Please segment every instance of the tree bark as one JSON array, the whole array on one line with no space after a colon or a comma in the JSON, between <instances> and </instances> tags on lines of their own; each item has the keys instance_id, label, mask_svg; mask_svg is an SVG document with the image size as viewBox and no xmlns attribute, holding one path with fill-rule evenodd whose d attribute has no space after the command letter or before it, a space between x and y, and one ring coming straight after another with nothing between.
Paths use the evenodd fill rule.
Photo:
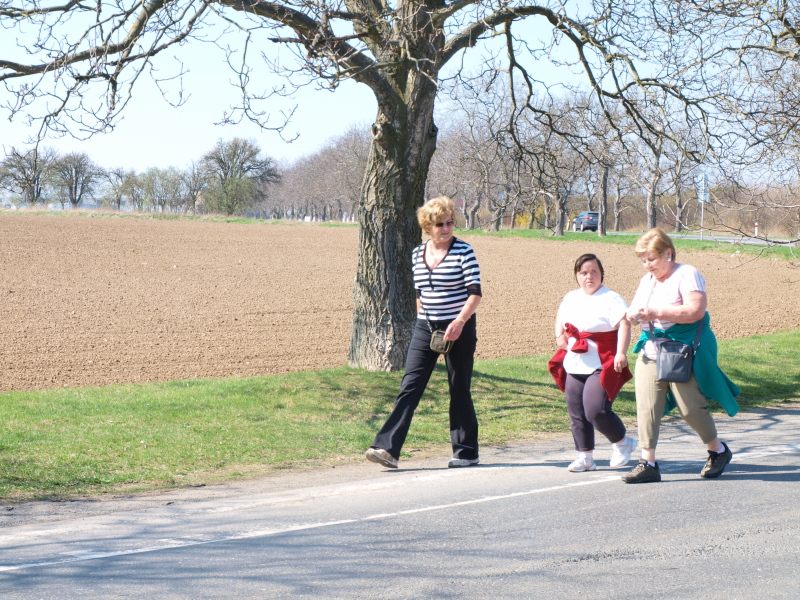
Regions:
<instances>
[{"instance_id":1,"label":"tree bark","mask_svg":"<svg viewBox=\"0 0 800 600\"><path fill-rule=\"evenodd\" d=\"M557 236L563 236L567 213L569 193L560 191L558 191L556 195L556 211L554 235Z\"/></svg>"},{"instance_id":2,"label":"tree bark","mask_svg":"<svg viewBox=\"0 0 800 600\"><path fill-rule=\"evenodd\" d=\"M477 224L477 214L480 209L481 205L480 197L470 206L467 212L467 229L472 230L476 228Z\"/></svg>"},{"instance_id":3,"label":"tree bark","mask_svg":"<svg viewBox=\"0 0 800 600\"><path fill-rule=\"evenodd\" d=\"M425 185L431 160L436 147L437 130L432 119L436 88L432 81L418 76L414 92L406 102L400 94L379 98L378 116L371 130L373 139L362 189L362 199L358 210L359 236L358 265L354 289L354 312L349 360L349 365L374 370L397 370L403 367L416 315L416 306L410 259L413 248L421 242L421 231L414 213L424 202Z\"/></svg>"},{"instance_id":4,"label":"tree bark","mask_svg":"<svg viewBox=\"0 0 800 600\"><path fill-rule=\"evenodd\" d=\"M603 237L607 235L606 224L608 205L608 185L610 169L609 166L605 165L602 171L601 185L599 205L599 215L597 232L599 237Z\"/></svg>"},{"instance_id":5,"label":"tree bark","mask_svg":"<svg viewBox=\"0 0 800 600\"><path fill-rule=\"evenodd\" d=\"M675 231L679 233L683 230L683 226L687 203L685 203L682 196L683 190L682 182L678 176L675 183L676 193L675 225Z\"/></svg>"},{"instance_id":6,"label":"tree bark","mask_svg":"<svg viewBox=\"0 0 800 600\"><path fill-rule=\"evenodd\" d=\"M657 227L657 218L656 201L657 197L656 190L661 178L661 172L656 168L652 174L647 191L646 205L647 223L647 229L651 229Z\"/></svg>"}]
</instances>

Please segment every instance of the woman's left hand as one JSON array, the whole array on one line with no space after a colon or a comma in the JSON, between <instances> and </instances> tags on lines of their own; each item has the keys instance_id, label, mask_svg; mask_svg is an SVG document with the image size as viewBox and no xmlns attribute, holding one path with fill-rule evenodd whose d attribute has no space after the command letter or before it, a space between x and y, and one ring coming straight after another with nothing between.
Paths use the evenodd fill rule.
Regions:
<instances>
[{"instance_id":1,"label":"woman's left hand","mask_svg":"<svg viewBox=\"0 0 800 600\"><path fill-rule=\"evenodd\" d=\"M614 360L614 368L616 372L622 372L624 368L628 366L628 362L626 354L622 353L616 353Z\"/></svg>"},{"instance_id":2,"label":"woman's left hand","mask_svg":"<svg viewBox=\"0 0 800 600\"><path fill-rule=\"evenodd\" d=\"M445 332L444 339L446 341L454 341L458 339L463 331L464 323L461 319L454 319L448 326Z\"/></svg>"},{"instance_id":3,"label":"woman's left hand","mask_svg":"<svg viewBox=\"0 0 800 600\"><path fill-rule=\"evenodd\" d=\"M657 309L650 307L642 308L632 312L629 312L629 316L635 321L640 322L646 322L654 320L657 318Z\"/></svg>"}]
</instances>

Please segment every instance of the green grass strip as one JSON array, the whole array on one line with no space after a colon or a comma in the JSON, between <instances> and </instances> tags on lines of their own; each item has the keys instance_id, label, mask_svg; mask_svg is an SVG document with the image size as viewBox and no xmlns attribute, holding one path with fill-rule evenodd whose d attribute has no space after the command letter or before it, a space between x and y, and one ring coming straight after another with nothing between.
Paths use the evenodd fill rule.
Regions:
<instances>
[{"instance_id":1,"label":"green grass strip","mask_svg":"<svg viewBox=\"0 0 800 600\"><path fill-rule=\"evenodd\" d=\"M600 237L594 232L577 232L565 231L563 237L557 237L549 230L512 229L495 232L486 232L482 230L457 230L455 234L467 237L476 235L506 238L516 237L528 239L574 242L586 242L634 246L643 232L613 234ZM672 238L674 244L677 249L720 252L728 253L735 252L753 257L776 258L793 261L800 259L800 253L796 247L790 246L765 246L713 240L709 235L709 239L699 240L676 237ZM672 236L680 235L667 232Z\"/></svg>"},{"instance_id":2,"label":"green grass strip","mask_svg":"<svg viewBox=\"0 0 800 600\"><path fill-rule=\"evenodd\" d=\"M0 394L3 418L0 428L0 499L10 501L168 488L260 475L274 469L358 460L389 412L399 386L401 373L373 373L345 367L259 378L198 380ZM544 432L569 432L569 424L563 398L545 369L548 356L541 355L476 362L473 388L481 429L481 444L490 445L532 438ZM720 342L720 361L727 374L742 387L742 409L800 400L800 329L768 335ZM406 454L434 449L449 454L447 377L440 363L418 410L406 444ZM631 383L626 386L615 403L616 411L624 418L635 417L635 402Z\"/></svg>"},{"instance_id":3,"label":"green grass strip","mask_svg":"<svg viewBox=\"0 0 800 600\"><path fill-rule=\"evenodd\" d=\"M218 223L252 224L267 225L300 225L304 223L296 220L262 219L226 215L213 213L197 215L174 213L127 211L117 211L109 209L84 209L74 210L70 208L61 210L27 209L17 212L4 212L0 215L15 216L19 215L30 216L46 216L58 218L81 218L104 219L145 220L180 221Z\"/></svg>"}]
</instances>

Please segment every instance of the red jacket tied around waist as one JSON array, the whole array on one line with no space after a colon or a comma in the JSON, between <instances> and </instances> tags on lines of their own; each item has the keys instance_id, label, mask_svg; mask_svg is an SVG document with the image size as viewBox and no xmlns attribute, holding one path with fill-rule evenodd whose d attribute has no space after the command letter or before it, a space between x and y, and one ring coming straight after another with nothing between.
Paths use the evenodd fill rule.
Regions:
<instances>
[{"instance_id":1,"label":"red jacket tied around waist","mask_svg":"<svg viewBox=\"0 0 800 600\"><path fill-rule=\"evenodd\" d=\"M602 367L600 375L600 382L610 401L614 400L619 391L626 382L632 379L632 375L627 365L619 374L614 368L614 360L617 348L618 334L617 330L605 332L581 332L572 324L568 323L564 325L565 333L576 340L570 351L577 353L584 353L588 351L588 339L596 343ZM565 349L559 349L548 362L548 369L560 390L564 392L567 373L563 366L563 361L567 353Z\"/></svg>"}]
</instances>

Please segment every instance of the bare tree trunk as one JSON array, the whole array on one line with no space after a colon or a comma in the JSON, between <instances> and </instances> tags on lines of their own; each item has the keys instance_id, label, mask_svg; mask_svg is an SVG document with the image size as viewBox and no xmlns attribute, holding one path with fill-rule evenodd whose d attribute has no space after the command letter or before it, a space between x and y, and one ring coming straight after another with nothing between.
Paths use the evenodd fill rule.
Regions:
<instances>
[{"instance_id":1,"label":"bare tree trunk","mask_svg":"<svg viewBox=\"0 0 800 600\"><path fill-rule=\"evenodd\" d=\"M679 176L675 183L676 193L675 225L675 231L680 233L683 229L683 227L687 205L682 196L683 187Z\"/></svg>"},{"instance_id":2,"label":"bare tree trunk","mask_svg":"<svg viewBox=\"0 0 800 600\"><path fill-rule=\"evenodd\" d=\"M528 229L535 229L535 217L537 208L536 195L534 194L528 209L529 219L528 225Z\"/></svg>"},{"instance_id":3,"label":"bare tree trunk","mask_svg":"<svg viewBox=\"0 0 800 600\"><path fill-rule=\"evenodd\" d=\"M567 213L567 201L570 193L559 191L556 195L556 214L554 235L559 236L563 236Z\"/></svg>"},{"instance_id":4,"label":"bare tree trunk","mask_svg":"<svg viewBox=\"0 0 800 600\"><path fill-rule=\"evenodd\" d=\"M509 228L512 230L515 229L515 224L516 218L518 214L518 207L519 201L516 196L512 204L511 211L511 220Z\"/></svg>"},{"instance_id":5,"label":"bare tree trunk","mask_svg":"<svg viewBox=\"0 0 800 600\"><path fill-rule=\"evenodd\" d=\"M475 229L477 226L476 219L477 221L477 214L480 210L481 204L480 198L477 198L475 202L469 208L467 211L467 221L466 225L469 230Z\"/></svg>"},{"instance_id":6,"label":"bare tree trunk","mask_svg":"<svg viewBox=\"0 0 800 600\"><path fill-rule=\"evenodd\" d=\"M489 228L489 232L498 232L501 228L501 224L503 216L504 211L504 207L499 208L494 208L491 212L491 222Z\"/></svg>"},{"instance_id":7,"label":"bare tree trunk","mask_svg":"<svg viewBox=\"0 0 800 600\"><path fill-rule=\"evenodd\" d=\"M421 239L421 231L415 217L416 210L424 201L425 183L436 144L437 130L433 121L433 110L436 87L432 81L420 77L411 100L406 105L400 95L388 95L379 100L378 116L371 130L373 140L362 190L362 200L358 210L359 232L358 266L354 288L354 312L349 360L349 365L375 370L397 370L403 367L415 320L415 298L410 261L411 252Z\"/></svg>"},{"instance_id":8,"label":"bare tree trunk","mask_svg":"<svg viewBox=\"0 0 800 600\"><path fill-rule=\"evenodd\" d=\"M545 196L544 203L543 216L544 218L543 222L543 226L546 230L551 228L551 216L552 202L549 196Z\"/></svg>"},{"instance_id":9,"label":"bare tree trunk","mask_svg":"<svg viewBox=\"0 0 800 600\"><path fill-rule=\"evenodd\" d=\"M603 167L601 181L601 186L599 204L599 215L597 232L599 237L607 236L606 225L608 202L608 184L610 169L607 165Z\"/></svg>"},{"instance_id":10,"label":"bare tree trunk","mask_svg":"<svg viewBox=\"0 0 800 600\"><path fill-rule=\"evenodd\" d=\"M621 225L622 201L622 193L621 188L618 181L616 188L616 193L613 207L614 217L614 231L619 232Z\"/></svg>"},{"instance_id":11,"label":"bare tree trunk","mask_svg":"<svg viewBox=\"0 0 800 600\"><path fill-rule=\"evenodd\" d=\"M653 172L648 186L646 203L647 225L647 229L655 228L657 225L656 196L656 190L661 177L660 171L656 168Z\"/></svg>"}]
</instances>

